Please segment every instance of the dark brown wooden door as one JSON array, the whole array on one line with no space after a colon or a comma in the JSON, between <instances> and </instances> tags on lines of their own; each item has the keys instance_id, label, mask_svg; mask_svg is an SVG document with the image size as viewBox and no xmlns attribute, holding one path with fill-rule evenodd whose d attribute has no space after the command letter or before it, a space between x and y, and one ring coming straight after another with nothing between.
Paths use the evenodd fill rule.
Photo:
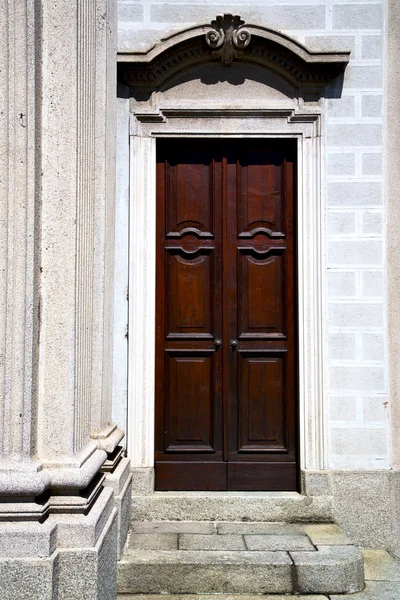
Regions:
<instances>
[{"instance_id":1,"label":"dark brown wooden door","mask_svg":"<svg viewBox=\"0 0 400 600\"><path fill-rule=\"evenodd\" d=\"M157 251L156 394L156 430L155 453L156 490L297 490L297 459L296 315L295 234L294 190L296 143L292 140L257 140L178 139L157 141Z\"/></svg>"}]
</instances>

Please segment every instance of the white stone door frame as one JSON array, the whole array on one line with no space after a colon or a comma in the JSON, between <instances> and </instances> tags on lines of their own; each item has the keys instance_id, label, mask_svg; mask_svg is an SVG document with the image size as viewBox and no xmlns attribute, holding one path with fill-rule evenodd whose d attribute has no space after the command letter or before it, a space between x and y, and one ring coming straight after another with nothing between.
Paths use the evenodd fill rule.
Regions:
<instances>
[{"instance_id":1,"label":"white stone door frame","mask_svg":"<svg viewBox=\"0 0 400 600\"><path fill-rule=\"evenodd\" d=\"M324 469L326 461L325 417L323 387L323 293L324 280L323 259L324 255L323 240L324 208L322 182L321 114L319 106L315 113L293 109L236 111L222 110L208 111L171 109L131 113L130 174L129 327L128 398L128 452L134 468L152 468L154 464L155 298L156 140L161 137L294 138L298 139L298 175L297 179L298 237L299 413L300 469Z\"/></svg>"}]
</instances>

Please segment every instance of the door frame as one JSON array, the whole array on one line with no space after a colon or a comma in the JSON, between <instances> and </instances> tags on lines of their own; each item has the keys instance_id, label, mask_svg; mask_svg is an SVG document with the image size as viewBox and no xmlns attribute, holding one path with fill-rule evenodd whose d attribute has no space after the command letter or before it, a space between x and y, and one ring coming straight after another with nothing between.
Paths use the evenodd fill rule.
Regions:
<instances>
[{"instance_id":1,"label":"door frame","mask_svg":"<svg viewBox=\"0 0 400 600\"><path fill-rule=\"evenodd\" d=\"M324 215L322 131L323 105L318 106L313 112L303 106L297 109L261 110L238 110L209 109L205 112L194 109L139 110L131 113L130 126L129 311L128 340L128 436L127 445L133 468L154 468L154 454L155 298L156 142L158 137L258 138L296 138L298 142L297 172L297 232L298 320L299 446L300 469L325 469L327 448L323 386L323 322L324 258L323 235Z\"/></svg>"}]
</instances>

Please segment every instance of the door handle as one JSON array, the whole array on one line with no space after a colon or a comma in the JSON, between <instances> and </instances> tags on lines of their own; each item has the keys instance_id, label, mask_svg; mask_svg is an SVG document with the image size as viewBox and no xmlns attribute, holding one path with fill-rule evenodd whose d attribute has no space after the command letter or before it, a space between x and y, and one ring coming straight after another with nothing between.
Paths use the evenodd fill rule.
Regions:
<instances>
[{"instance_id":1,"label":"door handle","mask_svg":"<svg viewBox=\"0 0 400 600\"><path fill-rule=\"evenodd\" d=\"M230 343L230 347L232 351L236 350L236 349L238 346L238 340L231 340Z\"/></svg>"},{"instance_id":2,"label":"door handle","mask_svg":"<svg viewBox=\"0 0 400 600\"><path fill-rule=\"evenodd\" d=\"M214 342L214 346L216 350L217 350L222 347L222 340L220 339L215 339Z\"/></svg>"}]
</instances>

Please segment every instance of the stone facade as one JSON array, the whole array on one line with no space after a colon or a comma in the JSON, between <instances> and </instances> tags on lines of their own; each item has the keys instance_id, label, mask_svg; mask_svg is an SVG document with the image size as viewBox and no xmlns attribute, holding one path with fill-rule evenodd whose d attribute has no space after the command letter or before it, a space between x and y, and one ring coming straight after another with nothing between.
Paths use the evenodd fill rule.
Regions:
<instances>
[{"instance_id":1,"label":"stone facade","mask_svg":"<svg viewBox=\"0 0 400 600\"><path fill-rule=\"evenodd\" d=\"M136 266L151 253L153 230L145 228L143 254L138 259L129 240L139 216L152 220L145 204L132 204L132 190L146 200L153 191L154 146L150 129L166 127L154 102L154 127L143 112L133 144L135 155L130 163L129 134L132 121L128 88L120 83L116 97L116 58L134 53L148 54L173 33L204 25L224 11L237 13L248 23L288 36L315 53L352 51L343 79L330 84L318 106L308 105L318 126L301 119L304 98L288 106L288 90L251 81L237 94L238 103L262 96L261 104L284 107L287 117L274 117L283 135L297 119L298 132L309 142L304 154L315 184L307 190L318 201L304 226L311 228L319 250L316 269L306 252L305 300L319 308L314 316L306 305L304 373L307 419L302 415L302 493L314 497L316 505L333 502L333 517L359 545L385 548L399 556L399 428L400 424L398 246L400 156L398 150L398 120L400 12L395 0L235 0L230 3L204 0L77 0L0 2L0 206L0 417L0 586L4 600L115 599L117 558L122 555L130 520L132 485L138 506L154 491L152 410L143 400L152 394L151 347L144 343L151 308L153 263L144 279ZM207 95L210 110L231 94L228 83L209 93L184 83L162 99L172 112L178 99L188 108ZM128 366L128 334L140 350L133 377L131 351ZM128 300L128 287L133 275L144 293ZM255 129L270 123L256 114L246 125ZM216 124L194 121L190 125L201 131ZM235 132L242 122L230 116L230 126Z\"/></svg>"}]
</instances>

